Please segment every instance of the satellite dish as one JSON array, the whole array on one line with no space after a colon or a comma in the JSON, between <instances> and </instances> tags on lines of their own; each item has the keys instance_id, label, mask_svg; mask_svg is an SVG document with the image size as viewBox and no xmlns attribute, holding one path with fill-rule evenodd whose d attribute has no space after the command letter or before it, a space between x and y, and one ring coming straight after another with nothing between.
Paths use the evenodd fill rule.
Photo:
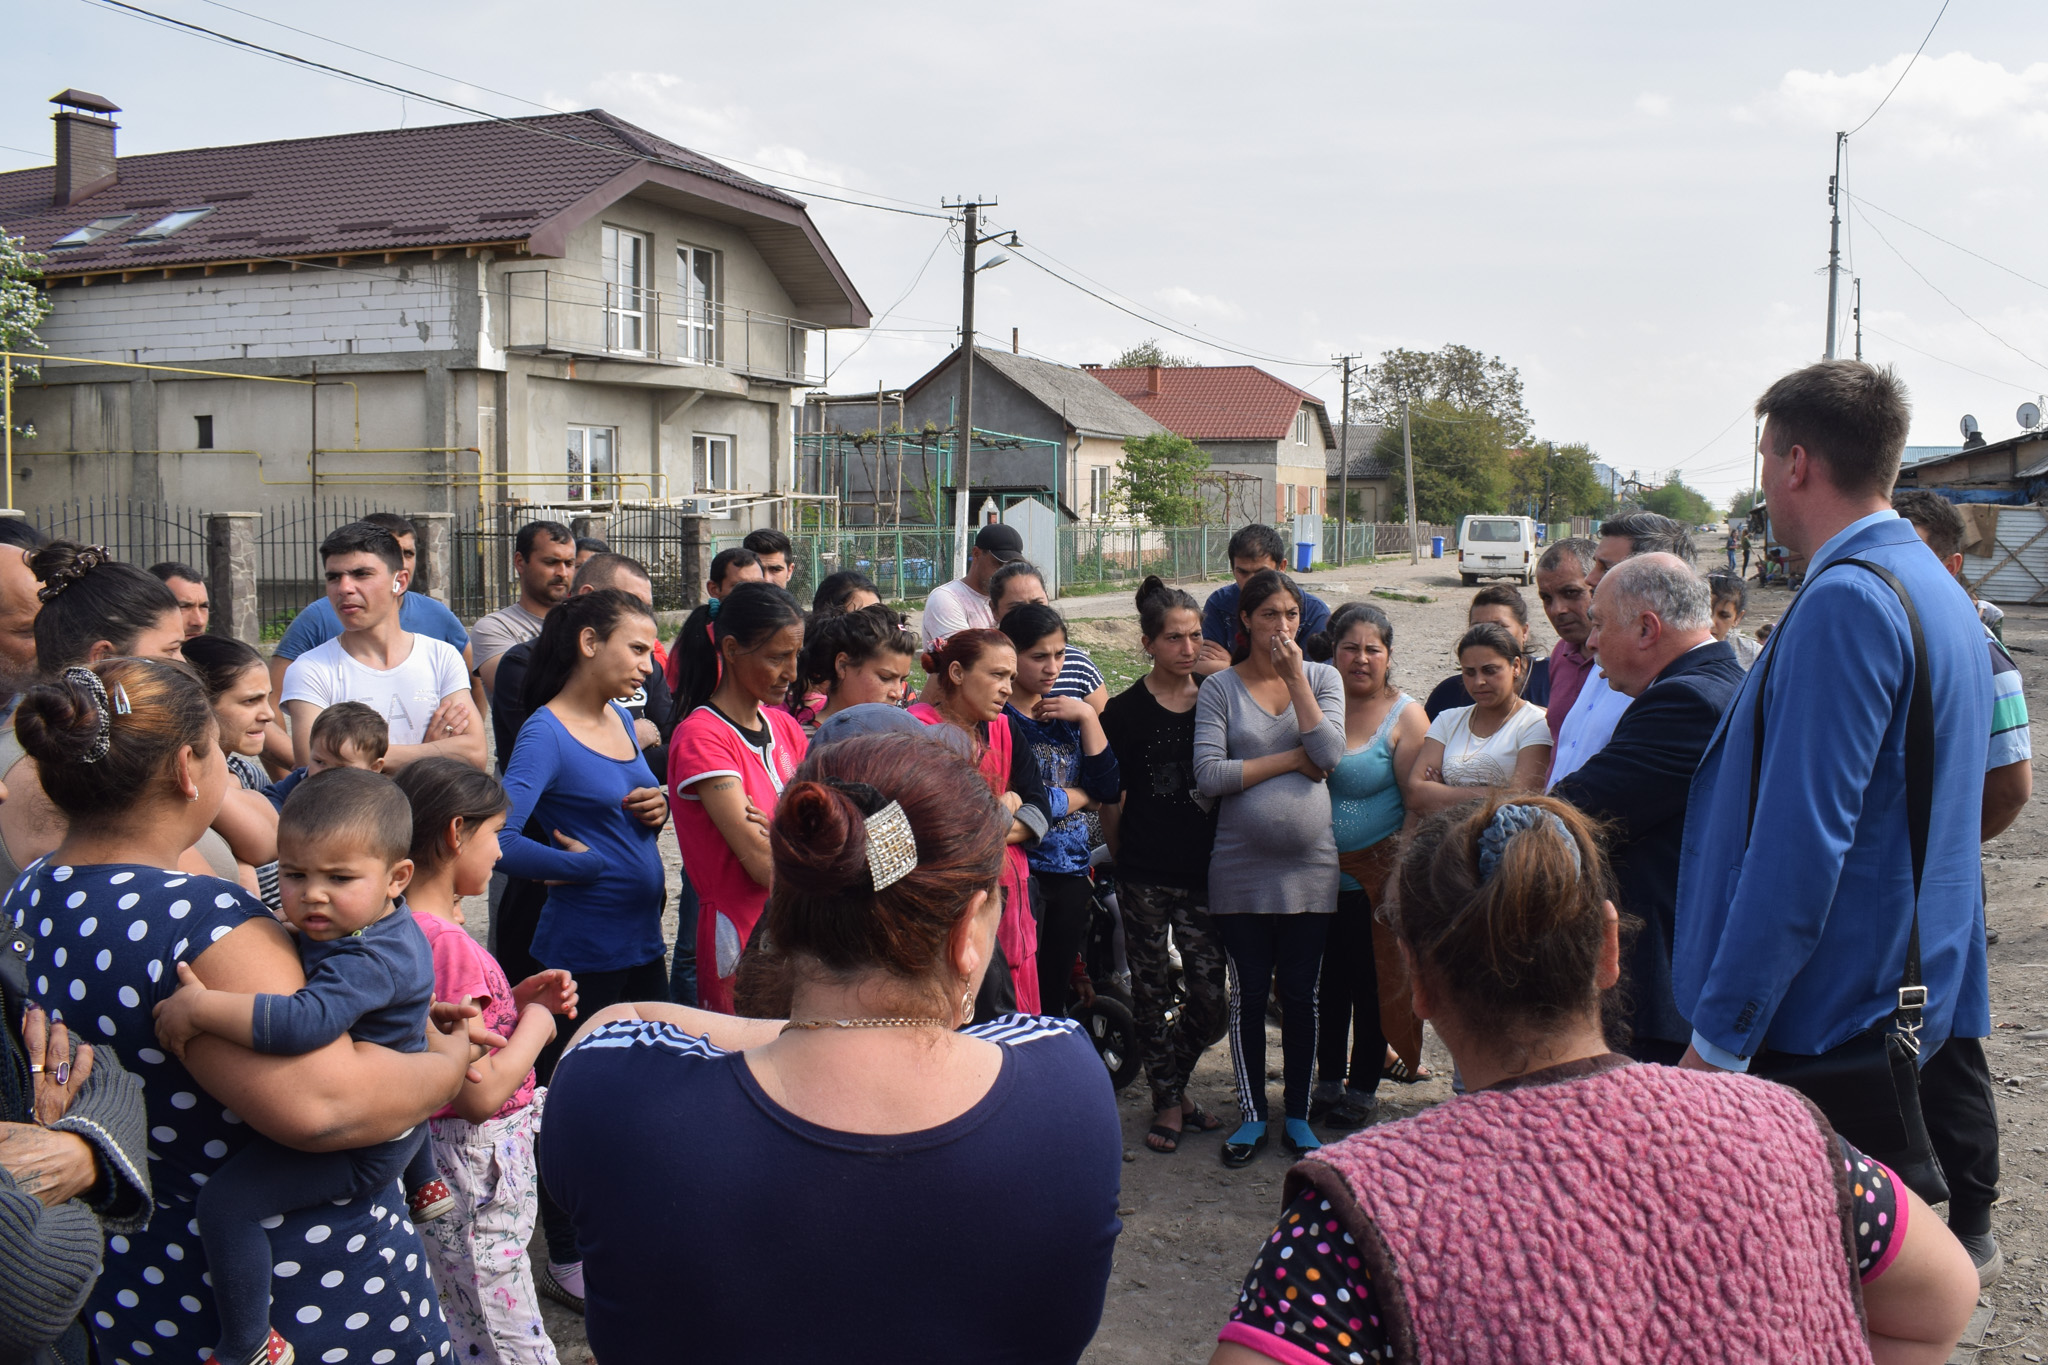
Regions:
<instances>
[{"instance_id":1,"label":"satellite dish","mask_svg":"<svg viewBox=\"0 0 2048 1365\"><path fill-rule=\"evenodd\" d=\"M1978 434L1980 430L1980 426L1975 416L1966 414L1961 420L1960 425L1961 434L1966 441L1972 436Z\"/></svg>"},{"instance_id":2,"label":"satellite dish","mask_svg":"<svg viewBox=\"0 0 2048 1365\"><path fill-rule=\"evenodd\" d=\"M2035 403L2029 402L2021 405L2017 411L2016 416L2019 424L2023 429L2031 431L2041 426L2042 411Z\"/></svg>"}]
</instances>

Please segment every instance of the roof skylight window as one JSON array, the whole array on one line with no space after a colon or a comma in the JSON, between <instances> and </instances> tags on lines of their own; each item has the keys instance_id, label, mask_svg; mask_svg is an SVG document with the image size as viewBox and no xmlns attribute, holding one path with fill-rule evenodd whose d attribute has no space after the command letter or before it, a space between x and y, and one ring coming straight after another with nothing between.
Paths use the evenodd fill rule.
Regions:
<instances>
[{"instance_id":1,"label":"roof skylight window","mask_svg":"<svg viewBox=\"0 0 2048 1365\"><path fill-rule=\"evenodd\" d=\"M52 244L54 248L68 248L89 244L130 223L138 216L134 212L96 219L60 238Z\"/></svg>"},{"instance_id":2,"label":"roof skylight window","mask_svg":"<svg viewBox=\"0 0 2048 1365\"><path fill-rule=\"evenodd\" d=\"M152 242L162 240L213 212L212 205L194 208L177 210L165 216L130 239L133 243Z\"/></svg>"}]
</instances>

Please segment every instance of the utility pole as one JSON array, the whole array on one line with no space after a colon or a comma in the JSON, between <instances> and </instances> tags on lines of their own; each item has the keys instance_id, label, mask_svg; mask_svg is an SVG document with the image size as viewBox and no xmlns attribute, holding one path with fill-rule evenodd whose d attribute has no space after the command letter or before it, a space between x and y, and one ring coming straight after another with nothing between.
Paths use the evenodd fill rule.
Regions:
<instances>
[{"instance_id":1,"label":"utility pole","mask_svg":"<svg viewBox=\"0 0 2048 1365\"><path fill-rule=\"evenodd\" d=\"M1411 542L1411 565L1419 564L1419 548L1413 463L1408 399L1404 397L1402 401L1402 429L1407 508L1407 516Z\"/></svg>"},{"instance_id":2,"label":"utility pole","mask_svg":"<svg viewBox=\"0 0 2048 1365\"><path fill-rule=\"evenodd\" d=\"M1830 176L1828 196L1831 209L1831 224L1828 275L1828 290L1825 359L1832 360L1837 357L1837 331L1838 279L1840 271L1839 239L1840 235L1839 182L1841 159L1847 136L1846 132L1838 132L1835 153L1835 173Z\"/></svg>"},{"instance_id":3,"label":"utility pole","mask_svg":"<svg viewBox=\"0 0 2048 1365\"><path fill-rule=\"evenodd\" d=\"M1861 300L1860 277L1852 278L1852 317L1854 322L1855 358L1859 363L1862 359L1861 340Z\"/></svg>"},{"instance_id":4,"label":"utility pole","mask_svg":"<svg viewBox=\"0 0 2048 1365\"><path fill-rule=\"evenodd\" d=\"M961 360L956 415L956 436L959 459L955 514L954 576L965 576L968 544L969 504L971 497L971 449L973 438L973 387L975 331L974 307L977 247L990 239L979 236L980 209L996 205L996 201L962 200L947 206L963 211L963 283Z\"/></svg>"},{"instance_id":5,"label":"utility pole","mask_svg":"<svg viewBox=\"0 0 2048 1365\"><path fill-rule=\"evenodd\" d=\"M1349 472L1348 449L1349 407L1353 361L1359 356L1347 354L1335 358L1343 365L1341 417L1338 429L1340 453L1340 491L1338 564L1344 564L1348 558L1348 484Z\"/></svg>"}]
</instances>

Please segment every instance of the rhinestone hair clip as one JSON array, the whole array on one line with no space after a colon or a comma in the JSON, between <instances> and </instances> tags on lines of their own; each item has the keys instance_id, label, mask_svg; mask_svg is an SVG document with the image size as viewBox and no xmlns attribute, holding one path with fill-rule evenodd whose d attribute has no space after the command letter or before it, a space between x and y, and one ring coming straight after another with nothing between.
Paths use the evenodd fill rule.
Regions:
<instances>
[{"instance_id":1,"label":"rhinestone hair clip","mask_svg":"<svg viewBox=\"0 0 2048 1365\"><path fill-rule=\"evenodd\" d=\"M875 891L879 892L902 879L918 866L918 856L914 833L907 816L899 802L893 800L865 820L867 860Z\"/></svg>"},{"instance_id":2,"label":"rhinestone hair clip","mask_svg":"<svg viewBox=\"0 0 2048 1365\"><path fill-rule=\"evenodd\" d=\"M104 759L110 750L113 709L105 684L96 673L88 668L73 666L65 670L66 679L87 691L93 699L97 729L94 740L78 761L90 765Z\"/></svg>"}]
</instances>

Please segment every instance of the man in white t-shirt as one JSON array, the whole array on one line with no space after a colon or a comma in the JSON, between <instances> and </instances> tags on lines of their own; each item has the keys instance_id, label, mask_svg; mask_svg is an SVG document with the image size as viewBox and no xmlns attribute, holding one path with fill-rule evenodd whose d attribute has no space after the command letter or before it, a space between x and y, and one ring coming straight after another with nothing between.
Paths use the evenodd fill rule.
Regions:
<instances>
[{"instance_id":1,"label":"man in white t-shirt","mask_svg":"<svg viewBox=\"0 0 2048 1365\"><path fill-rule=\"evenodd\" d=\"M1020 533L1013 527L998 522L981 527L970 552L965 576L934 588L924 604L920 630L926 641L953 636L964 629L993 628L996 624L988 594L989 581L1004 564L1023 559L1025 551Z\"/></svg>"},{"instance_id":2,"label":"man in white t-shirt","mask_svg":"<svg viewBox=\"0 0 2048 1365\"><path fill-rule=\"evenodd\" d=\"M461 654L444 641L402 630L398 607L408 581L398 540L382 527L358 522L337 530L320 545L328 598L342 624L344 633L296 657L286 670L281 700L290 720L295 766L306 765L314 721L324 708L347 700L365 703L387 719L390 740L385 769L392 772L425 757L454 756L484 769L488 755L482 725L470 709L468 672ZM461 714L433 719L445 703Z\"/></svg>"},{"instance_id":3,"label":"man in white t-shirt","mask_svg":"<svg viewBox=\"0 0 2048 1365\"><path fill-rule=\"evenodd\" d=\"M520 599L513 605L480 618L470 627L471 649L475 669L487 692L494 691L497 660L512 645L537 638L549 609L568 598L576 560L576 539L568 527L557 522L537 521L522 526L516 534L513 567L520 584Z\"/></svg>"}]
</instances>

